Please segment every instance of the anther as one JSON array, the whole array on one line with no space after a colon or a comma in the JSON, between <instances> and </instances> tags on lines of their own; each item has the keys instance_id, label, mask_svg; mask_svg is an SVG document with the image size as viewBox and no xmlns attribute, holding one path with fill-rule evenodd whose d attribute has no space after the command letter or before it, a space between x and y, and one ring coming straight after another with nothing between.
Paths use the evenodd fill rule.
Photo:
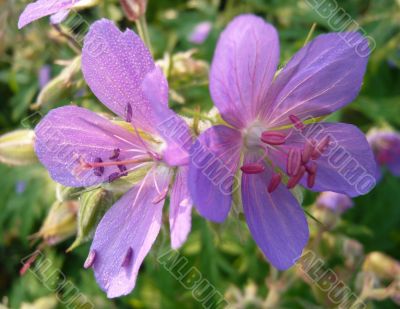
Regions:
<instances>
[{"instance_id":1,"label":"anther","mask_svg":"<svg viewBox=\"0 0 400 309\"><path fill-rule=\"evenodd\" d=\"M111 183L115 181L116 180L121 177L121 174L117 172L110 174L108 178L108 182Z\"/></svg>"},{"instance_id":2,"label":"anther","mask_svg":"<svg viewBox=\"0 0 400 309\"><path fill-rule=\"evenodd\" d=\"M127 171L127 167L124 165L118 165L118 169L119 169L121 173L120 176L123 177L121 176L126 176L128 175Z\"/></svg>"},{"instance_id":3,"label":"anther","mask_svg":"<svg viewBox=\"0 0 400 309\"><path fill-rule=\"evenodd\" d=\"M284 144L286 140L286 136L284 133L276 131L266 131L262 133L261 137L261 141L267 144L274 145L280 145Z\"/></svg>"},{"instance_id":4,"label":"anther","mask_svg":"<svg viewBox=\"0 0 400 309\"><path fill-rule=\"evenodd\" d=\"M243 173L248 174L258 174L264 172L265 168L264 166L258 163L249 163L244 165L239 169L241 169Z\"/></svg>"},{"instance_id":5,"label":"anther","mask_svg":"<svg viewBox=\"0 0 400 309\"><path fill-rule=\"evenodd\" d=\"M315 145L315 141L313 139L312 141L306 140L306 142L304 146L304 148L302 152L302 163L305 164L309 161L314 150Z\"/></svg>"},{"instance_id":6,"label":"anther","mask_svg":"<svg viewBox=\"0 0 400 309\"><path fill-rule=\"evenodd\" d=\"M104 167L102 166L97 166L99 167L95 167L94 170L93 169L95 175L99 177L103 175L104 173ZM104 161L100 158L97 158L93 161L96 163L101 163Z\"/></svg>"},{"instance_id":7,"label":"anther","mask_svg":"<svg viewBox=\"0 0 400 309\"><path fill-rule=\"evenodd\" d=\"M127 122L131 122L133 114L132 107L129 103L126 106L125 110L126 120Z\"/></svg>"},{"instance_id":8,"label":"anther","mask_svg":"<svg viewBox=\"0 0 400 309\"><path fill-rule=\"evenodd\" d=\"M113 150L113 155L110 157L108 158L111 160L115 160L119 158L120 153L120 149L118 148L117 148Z\"/></svg>"},{"instance_id":9,"label":"anther","mask_svg":"<svg viewBox=\"0 0 400 309\"><path fill-rule=\"evenodd\" d=\"M299 130L303 130L305 127L304 123L296 116L294 115L290 115L289 117L290 121L294 124L295 128Z\"/></svg>"},{"instance_id":10,"label":"anther","mask_svg":"<svg viewBox=\"0 0 400 309\"><path fill-rule=\"evenodd\" d=\"M167 187L163 189L159 195L155 197L152 201L153 204L157 204L164 200L165 200L166 197L168 192L168 187Z\"/></svg>"},{"instance_id":11,"label":"anther","mask_svg":"<svg viewBox=\"0 0 400 309\"><path fill-rule=\"evenodd\" d=\"M317 168L317 164L315 162L311 162L306 165L305 166L307 173L312 174L316 174Z\"/></svg>"},{"instance_id":12,"label":"anther","mask_svg":"<svg viewBox=\"0 0 400 309\"><path fill-rule=\"evenodd\" d=\"M126 253L122 263L121 266L124 267L128 267L130 265L133 255L133 249L130 247L129 247Z\"/></svg>"},{"instance_id":13,"label":"anther","mask_svg":"<svg viewBox=\"0 0 400 309\"><path fill-rule=\"evenodd\" d=\"M315 185L316 176L315 172L314 174L308 174L307 179L307 185L310 189L311 188Z\"/></svg>"},{"instance_id":14,"label":"anther","mask_svg":"<svg viewBox=\"0 0 400 309\"><path fill-rule=\"evenodd\" d=\"M297 185L304 175L306 170L304 166L301 166L297 174L291 177L288 182L287 184L287 188L290 189L294 188Z\"/></svg>"},{"instance_id":15,"label":"anther","mask_svg":"<svg viewBox=\"0 0 400 309\"><path fill-rule=\"evenodd\" d=\"M288 153L287 164L287 173L289 176L293 176L297 174L301 165L301 153L300 149L295 148L291 148Z\"/></svg>"},{"instance_id":16,"label":"anther","mask_svg":"<svg viewBox=\"0 0 400 309\"><path fill-rule=\"evenodd\" d=\"M91 250L89 253L89 254L84 264L84 268L87 269L93 266L96 258L96 252L95 250Z\"/></svg>"},{"instance_id":17,"label":"anther","mask_svg":"<svg viewBox=\"0 0 400 309\"><path fill-rule=\"evenodd\" d=\"M269 193L271 193L275 191L281 182L282 178L281 174L277 173L273 175L270 181L267 189Z\"/></svg>"},{"instance_id":18,"label":"anther","mask_svg":"<svg viewBox=\"0 0 400 309\"><path fill-rule=\"evenodd\" d=\"M330 142L330 138L329 136L325 136L320 142L314 149L311 158L314 160L318 159L326 150L329 146Z\"/></svg>"}]
</instances>

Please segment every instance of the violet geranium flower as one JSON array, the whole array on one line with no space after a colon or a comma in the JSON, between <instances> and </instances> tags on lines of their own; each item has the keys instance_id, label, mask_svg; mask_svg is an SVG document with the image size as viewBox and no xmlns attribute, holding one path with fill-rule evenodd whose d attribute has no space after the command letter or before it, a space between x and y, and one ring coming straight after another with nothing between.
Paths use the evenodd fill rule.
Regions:
<instances>
[{"instance_id":1,"label":"violet geranium flower","mask_svg":"<svg viewBox=\"0 0 400 309\"><path fill-rule=\"evenodd\" d=\"M187 189L188 157L188 150L191 144L191 135L187 124L168 107L168 85L160 69L156 67L149 51L137 35L129 30L122 33L111 21L102 20L93 24L85 39L82 55L82 69L85 80L93 92L102 103L126 121L124 126L116 123L86 109L72 106L58 108L51 111L36 127L36 153L55 181L67 186L78 187L94 186L106 182L111 182L140 168L150 169L143 180L126 193L103 217L97 228L88 258L85 263L85 268L92 267L98 283L110 298L127 294L134 288L136 279L141 263L149 251L159 232L162 222L162 210L166 196L170 193L170 209L169 216L172 247L177 249L185 241L191 226L191 200Z\"/></svg>"},{"instance_id":2,"label":"violet geranium flower","mask_svg":"<svg viewBox=\"0 0 400 309\"><path fill-rule=\"evenodd\" d=\"M333 191L353 196L367 193L375 184L376 166L372 152L363 133L353 125L338 123L314 122L351 102L359 93L368 58L357 53L368 49L367 40L357 33L335 33L320 35L300 50L274 79L279 60L279 42L275 28L254 15L243 15L234 19L222 33L215 52L210 75L210 89L212 98L222 117L229 126L221 125L215 126L202 133L192 147L189 171L189 185L193 201L201 215L215 222L224 222L230 210L236 187L241 186L240 196L245 217L252 236L270 262L279 269L287 269L299 258L308 240L309 232L306 218L301 207L291 191L298 183L314 191Z\"/></svg>"},{"instance_id":3,"label":"violet geranium flower","mask_svg":"<svg viewBox=\"0 0 400 309\"><path fill-rule=\"evenodd\" d=\"M379 165L386 166L391 173L395 176L400 176L400 134L392 130L388 129L373 129L367 133L367 138L373 150L376 159Z\"/></svg>"},{"instance_id":4,"label":"violet geranium flower","mask_svg":"<svg viewBox=\"0 0 400 309\"><path fill-rule=\"evenodd\" d=\"M26 7L20 16L18 23L18 28L20 29L24 27L30 23L41 18L51 15L51 22L55 24L63 21L68 14L71 9L82 5L86 5L94 0L38 0L34 2L26 6Z\"/></svg>"}]
</instances>

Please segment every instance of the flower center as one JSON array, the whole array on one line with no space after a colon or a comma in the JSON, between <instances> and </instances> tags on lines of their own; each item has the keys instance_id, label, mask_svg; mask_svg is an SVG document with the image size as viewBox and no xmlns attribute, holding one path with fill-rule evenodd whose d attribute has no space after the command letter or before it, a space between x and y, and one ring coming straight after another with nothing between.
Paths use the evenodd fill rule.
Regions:
<instances>
[{"instance_id":1,"label":"flower center","mask_svg":"<svg viewBox=\"0 0 400 309\"><path fill-rule=\"evenodd\" d=\"M244 133L244 143L245 147L249 150L256 150L260 148L260 139L263 132L264 130L265 132L265 128L263 125L256 123L248 128Z\"/></svg>"},{"instance_id":2,"label":"flower center","mask_svg":"<svg viewBox=\"0 0 400 309\"><path fill-rule=\"evenodd\" d=\"M264 164L270 164L273 171L274 171L267 187L267 191L271 193L277 189L285 174L288 179L286 186L290 189L294 188L301 180L305 175L307 178L307 187L312 188L315 184L317 169L317 161L330 145L330 140L329 136L325 136L318 142L314 139L307 138L303 133L304 140L304 144L290 142L290 136L295 131L283 130L268 130L263 126L259 124L255 124L247 129L244 133L244 143L247 151L256 151L261 152L259 159L255 162L246 163L241 168L242 172L248 174L259 174L265 171ZM307 126L295 115L290 115L289 119L293 126L291 130L296 130L298 134L302 134ZM266 160L270 152L274 152L274 155L282 158L286 163L285 169L279 168L275 166L272 160Z\"/></svg>"}]
</instances>

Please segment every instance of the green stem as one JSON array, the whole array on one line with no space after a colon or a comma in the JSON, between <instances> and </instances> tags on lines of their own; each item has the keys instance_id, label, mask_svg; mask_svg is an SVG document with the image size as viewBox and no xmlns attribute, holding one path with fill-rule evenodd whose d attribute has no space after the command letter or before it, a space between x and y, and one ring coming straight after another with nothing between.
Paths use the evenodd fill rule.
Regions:
<instances>
[{"instance_id":1,"label":"green stem","mask_svg":"<svg viewBox=\"0 0 400 309\"><path fill-rule=\"evenodd\" d=\"M311 39L316 28L317 24L315 23L313 23L311 28L307 36L303 46L307 45L307 44Z\"/></svg>"},{"instance_id":2,"label":"green stem","mask_svg":"<svg viewBox=\"0 0 400 309\"><path fill-rule=\"evenodd\" d=\"M280 294L277 288L271 288L268 293L267 297L265 301L265 308L272 309L272 308L276 308L280 301Z\"/></svg>"},{"instance_id":3,"label":"green stem","mask_svg":"<svg viewBox=\"0 0 400 309\"><path fill-rule=\"evenodd\" d=\"M146 18L144 13L136 22L136 26L138 30L139 34L139 35L143 41L150 51L152 54L152 48L148 31L147 23Z\"/></svg>"},{"instance_id":4,"label":"green stem","mask_svg":"<svg viewBox=\"0 0 400 309\"><path fill-rule=\"evenodd\" d=\"M215 119L213 118L198 112L199 111L195 111L188 108L184 108L183 107L182 112L192 117L196 117L195 116L199 117L200 120L208 120L212 122L213 123L215 123Z\"/></svg>"}]
</instances>

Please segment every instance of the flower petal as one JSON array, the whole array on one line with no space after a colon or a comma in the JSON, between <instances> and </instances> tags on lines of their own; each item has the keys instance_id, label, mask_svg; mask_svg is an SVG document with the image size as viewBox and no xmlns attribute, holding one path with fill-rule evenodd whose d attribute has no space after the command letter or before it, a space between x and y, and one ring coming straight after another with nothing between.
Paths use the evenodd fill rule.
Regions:
<instances>
[{"instance_id":1,"label":"flower petal","mask_svg":"<svg viewBox=\"0 0 400 309\"><path fill-rule=\"evenodd\" d=\"M63 22L68 16L70 12L70 10L62 10L50 16L50 20L51 24L59 24Z\"/></svg>"},{"instance_id":2,"label":"flower petal","mask_svg":"<svg viewBox=\"0 0 400 309\"><path fill-rule=\"evenodd\" d=\"M158 196L157 188L165 188L168 184L170 177L168 169L160 168L147 175L143 182L137 185L123 196L104 216L98 226L91 247L91 251L96 253L93 267L97 281L101 288L106 291L109 298L118 297L130 293L135 286L137 276L141 265L145 257L150 250L158 234L162 223L162 208L164 204L163 200L154 205L153 200Z\"/></svg>"},{"instance_id":3,"label":"flower petal","mask_svg":"<svg viewBox=\"0 0 400 309\"><path fill-rule=\"evenodd\" d=\"M56 0L38 0L30 4L26 6L26 7L20 16L18 23L18 28L20 29L32 22L43 17L54 14L59 13L57 12L68 10L83 0L66 0L62 1Z\"/></svg>"},{"instance_id":4,"label":"flower petal","mask_svg":"<svg viewBox=\"0 0 400 309\"><path fill-rule=\"evenodd\" d=\"M322 153L321 157L316 160L317 166L317 170L315 186L310 189L317 192L326 191L330 191L345 194L351 197L366 194L375 186L377 177L379 173L373 153L370 146L367 141L365 135L356 127L350 124L338 123L315 123L317 124L307 126L302 133L298 132L291 135L286 143L290 147L303 147L306 139L310 140L315 139L318 143L328 135L330 140L330 145L326 151ZM306 187L306 180L304 176L302 183Z\"/></svg>"},{"instance_id":5,"label":"flower petal","mask_svg":"<svg viewBox=\"0 0 400 309\"><path fill-rule=\"evenodd\" d=\"M94 169L81 170L81 159L88 163L93 163L98 158L108 162L115 149L120 149L120 155L119 159L124 160L136 155L140 155L145 151L142 145L134 135L119 126L114 124L108 120L92 112L83 108L72 106L68 106L55 109L49 112L47 116L39 123L35 130L36 137L35 146L35 150L39 159L48 170L52 178L56 181L66 186L78 187L83 186L90 186L108 181L109 176L114 173L119 171L118 166L105 167L102 175L95 175ZM132 167L129 164L128 169Z\"/></svg>"},{"instance_id":6,"label":"flower petal","mask_svg":"<svg viewBox=\"0 0 400 309\"><path fill-rule=\"evenodd\" d=\"M184 165L188 163L189 150L192 144L192 138L189 127L184 120L168 107L168 86L165 80L165 85L160 87L160 83L163 84L162 80L165 79L161 71L158 67L146 76L142 84L144 97L149 101L152 107L151 111L153 120L153 129L166 143L167 147L164 149L163 156L164 161L168 164L172 166Z\"/></svg>"},{"instance_id":7,"label":"flower petal","mask_svg":"<svg viewBox=\"0 0 400 309\"><path fill-rule=\"evenodd\" d=\"M357 96L361 86L368 59L368 40L355 31L347 33L332 33L319 36L296 53L272 84L267 101L271 102L266 117L266 122L276 126L283 125L289 123L289 116L294 115L301 119L312 117L317 117L329 114L351 102Z\"/></svg>"},{"instance_id":8,"label":"flower petal","mask_svg":"<svg viewBox=\"0 0 400 309\"><path fill-rule=\"evenodd\" d=\"M224 221L231 207L232 201L233 186L240 158L241 136L239 132L225 126L214 126L202 133L192 147L189 168L189 187L193 201L200 214L211 221L220 222Z\"/></svg>"},{"instance_id":9,"label":"flower petal","mask_svg":"<svg viewBox=\"0 0 400 309\"><path fill-rule=\"evenodd\" d=\"M191 229L191 218L192 202L189 191L188 186L188 167L182 167L178 169L178 170L173 187L172 188L170 199L170 207L169 218L171 238L171 246L173 249L177 249L181 247L186 240Z\"/></svg>"},{"instance_id":10,"label":"flower petal","mask_svg":"<svg viewBox=\"0 0 400 309\"><path fill-rule=\"evenodd\" d=\"M242 196L244 212L248 226L254 239L272 265L280 270L284 270L292 266L301 255L304 248L308 242L309 234L307 221L304 213L301 207L295 198L287 188L281 183L274 192L268 194L267 186L272 176L272 170L267 167L263 173L257 174L247 174L243 173L242 180ZM257 160L258 157L250 154L246 156L245 161L250 163Z\"/></svg>"},{"instance_id":11,"label":"flower petal","mask_svg":"<svg viewBox=\"0 0 400 309\"><path fill-rule=\"evenodd\" d=\"M225 120L232 125L238 128L242 128L250 121L254 120L257 116L266 107L265 102L266 94L273 78L279 61L279 44L277 32L274 27L266 23L260 18L253 15L243 15L234 19L221 34L215 53L212 64L210 78L210 89L213 100Z\"/></svg>"},{"instance_id":12,"label":"flower petal","mask_svg":"<svg viewBox=\"0 0 400 309\"><path fill-rule=\"evenodd\" d=\"M167 83L164 76L157 71L154 61L149 51L142 41L133 31L129 30L122 32L109 20L103 19L92 24L89 32L85 38L82 54L82 69L85 80L98 99L116 114L140 128L149 132L153 132L158 119L154 119L153 107L149 100L143 93L143 82L149 78L154 86L161 88L153 89L155 95L162 99L165 105Z\"/></svg>"}]
</instances>

